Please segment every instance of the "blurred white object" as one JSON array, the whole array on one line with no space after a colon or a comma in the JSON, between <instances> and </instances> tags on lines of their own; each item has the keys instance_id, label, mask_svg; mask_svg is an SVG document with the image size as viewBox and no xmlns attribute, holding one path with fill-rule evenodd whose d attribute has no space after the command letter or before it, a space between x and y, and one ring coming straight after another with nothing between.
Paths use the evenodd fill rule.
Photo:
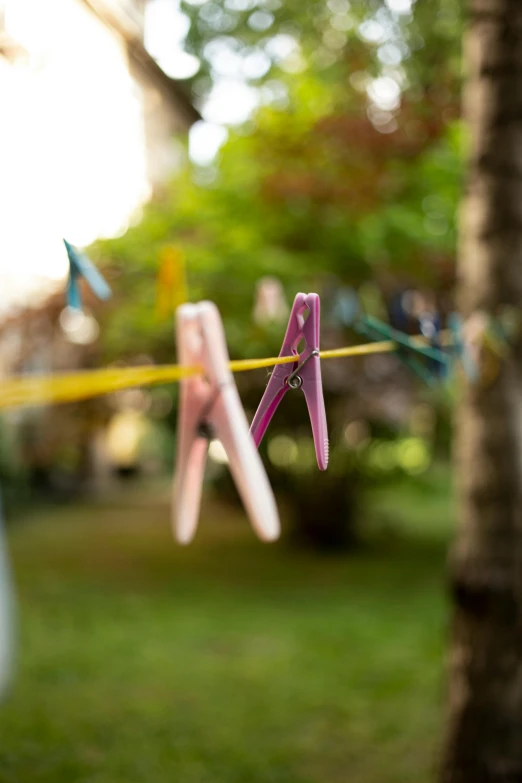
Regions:
<instances>
[{"instance_id":1,"label":"blurred white object","mask_svg":"<svg viewBox=\"0 0 522 783\"><path fill-rule=\"evenodd\" d=\"M138 410L126 409L115 414L109 424L106 435L106 446L109 457L113 464L121 468L136 466L139 462L139 453L140 443L147 430L147 422L142 413Z\"/></svg>"},{"instance_id":2,"label":"blurred white object","mask_svg":"<svg viewBox=\"0 0 522 783\"><path fill-rule=\"evenodd\" d=\"M262 324L283 322L287 319L289 311L289 306L280 280L274 277L267 276L260 279L257 284L256 289L256 296L253 315L255 323Z\"/></svg>"},{"instance_id":3,"label":"blurred white object","mask_svg":"<svg viewBox=\"0 0 522 783\"><path fill-rule=\"evenodd\" d=\"M4 532L1 499L0 495L0 697L2 697L11 681L13 664L13 616L11 578Z\"/></svg>"},{"instance_id":4,"label":"blurred white object","mask_svg":"<svg viewBox=\"0 0 522 783\"><path fill-rule=\"evenodd\" d=\"M99 334L99 326L95 318L89 312L77 309L67 306L61 313L59 318L60 326L68 341L74 344L81 345L87 345L93 343L97 338Z\"/></svg>"}]
</instances>

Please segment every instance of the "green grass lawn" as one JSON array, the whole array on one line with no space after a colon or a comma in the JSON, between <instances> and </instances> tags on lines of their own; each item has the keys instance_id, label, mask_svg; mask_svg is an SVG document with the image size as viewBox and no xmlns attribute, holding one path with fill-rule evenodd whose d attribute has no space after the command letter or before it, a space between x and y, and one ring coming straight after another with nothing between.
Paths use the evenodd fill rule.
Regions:
<instances>
[{"instance_id":1,"label":"green grass lawn","mask_svg":"<svg viewBox=\"0 0 522 783\"><path fill-rule=\"evenodd\" d=\"M169 532L168 491L129 491L123 500L33 512L11 530L11 547L20 601L20 657L15 687L0 711L0 782L7 783L283 783L421 783L434 779L443 705L442 664L445 633L444 554L452 517L447 479L445 475L422 486L405 486L373 493L371 519L380 522L373 544L351 557L322 557L290 550L285 544L265 545L256 541L240 511L207 499L196 540L188 549L175 546Z\"/></svg>"}]
</instances>

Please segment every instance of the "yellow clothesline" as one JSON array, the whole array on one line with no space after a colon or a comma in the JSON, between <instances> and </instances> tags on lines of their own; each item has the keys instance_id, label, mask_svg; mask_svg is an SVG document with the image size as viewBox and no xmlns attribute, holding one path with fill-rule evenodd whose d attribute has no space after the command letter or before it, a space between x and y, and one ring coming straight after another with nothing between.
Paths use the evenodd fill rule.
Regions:
<instances>
[{"instance_id":1,"label":"yellow clothesline","mask_svg":"<svg viewBox=\"0 0 522 783\"><path fill-rule=\"evenodd\" d=\"M0 381L0 409L78 401L134 387L177 382L182 379L201 372L202 368L197 366L163 365L104 369L47 375L34 375L20 376ZM393 351L398 346L392 340L345 347L320 352L320 358L325 359L367 355ZM295 356L230 361L229 366L232 372L240 372L270 367L280 364L292 363L296 361Z\"/></svg>"}]
</instances>

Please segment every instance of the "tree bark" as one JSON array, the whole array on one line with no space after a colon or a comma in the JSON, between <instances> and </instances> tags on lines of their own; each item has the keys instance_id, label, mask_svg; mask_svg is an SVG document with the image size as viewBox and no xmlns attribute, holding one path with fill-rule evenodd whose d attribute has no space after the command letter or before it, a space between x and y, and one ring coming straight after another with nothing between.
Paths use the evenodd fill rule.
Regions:
<instances>
[{"instance_id":1,"label":"tree bark","mask_svg":"<svg viewBox=\"0 0 522 783\"><path fill-rule=\"evenodd\" d=\"M466 385L457 415L455 458L458 478L459 528L449 561L453 604L452 634L449 667L449 718L441 772L442 783L520 783L522 779L522 348L519 341L491 384ZM466 83L463 108L471 133L471 148L466 189L462 206L459 263L460 309L466 317L479 309L495 315L503 304L522 308L522 0L468 0L469 20L465 50Z\"/></svg>"}]
</instances>

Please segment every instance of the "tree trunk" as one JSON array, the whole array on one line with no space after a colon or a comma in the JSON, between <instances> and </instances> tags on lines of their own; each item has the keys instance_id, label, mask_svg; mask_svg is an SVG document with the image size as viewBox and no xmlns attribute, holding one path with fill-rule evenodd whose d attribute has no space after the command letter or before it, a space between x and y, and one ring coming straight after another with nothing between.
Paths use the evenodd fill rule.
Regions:
<instances>
[{"instance_id":1,"label":"tree trunk","mask_svg":"<svg viewBox=\"0 0 522 783\"><path fill-rule=\"evenodd\" d=\"M458 414L455 454L459 479L460 526L450 559L452 595L454 604L449 677L449 721L440 779L445 783L520 783L522 777L522 352L519 342L493 382L466 387ZM480 309L494 315L503 304L522 308L522 0L470 0L465 59L467 78L464 110L471 132L471 155L462 215L459 260L460 309L466 316Z\"/></svg>"}]
</instances>

